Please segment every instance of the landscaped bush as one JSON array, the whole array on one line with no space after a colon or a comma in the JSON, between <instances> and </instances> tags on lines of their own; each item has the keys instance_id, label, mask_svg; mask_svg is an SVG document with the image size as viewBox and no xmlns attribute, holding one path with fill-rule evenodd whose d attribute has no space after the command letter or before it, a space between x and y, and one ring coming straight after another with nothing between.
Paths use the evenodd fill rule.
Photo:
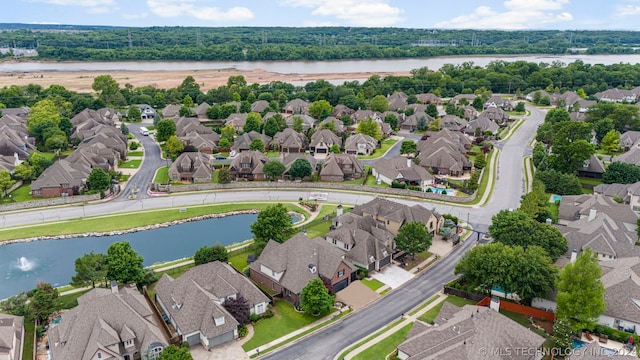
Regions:
<instances>
[{"instance_id":1,"label":"landscaped bush","mask_svg":"<svg viewBox=\"0 0 640 360\"><path fill-rule=\"evenodd\" d=\"M629 337L633 336L634 342L632 343L637 344L640 339L640 336L635 335L627 332L614 329L606 326L600 325L596 325L592 331L592 333L599 335L605 334L610 340L619 342L624 343L628 343Z\"/></svg>"},{"instance_id":2,"label":"landscaped bush","mask_svg":"<svg viewBox=\"0 0 640 360\"><path fill-rule=\"evenodd\" d=\"M129 150L132 150L133 151L138 149L139 148L139 144L136 142L131 142L129 145Z\"/></svg>"},{"instance_id":3,"label":"landscaped bush","mask_svg":"<svg viewBox=\"0 0 640 360\"><path fill-rule=\"evenodd\" d=\"M265 318L270 318L274 316L274 312L270 309L269 309L263 313L262 317Z\"/></svg>"},{"instance_id":4,"label":"landscaped bush","mask_svg":"<svg viewBox=\"0 0 640 360\"><path fill-rule=\"evenodd\" d=\"M397 181L393 180L391 186L393 188L406 189L407 187L408 186L404 183L401 183Z\"/></svg>"},{"instance_id":5,"label":"landscaped bush","mask_svg":"<svg viewBox=\"0 0 640 360\"><path fill-rule=\"evenodd\" d=\"M244 338L248 334L248 330L245 324L242 323L238 325L238 335L240 338Z\"/></svg>"},{"instance_id":6,"label":"landscaped bush","mask_svg":"<svg viewBox=\"0 0 640 360\"><path fill-rule=\"evenodd\" d=\"M422 191L422 188L419 186L409 186L408 189L416 191ZM426 189L429 190L431 189Z\"/></svg>"},{"instance_id":7,"label":"landscaped bush","mask_svg":"<svg viewBox=\"0 0 640 360\"><path fill-rule=\"evenodd\" d=\"M361 267L358 267L357 276L358 279L361 280L362 280L369 276L368 275L369 270L365 268Z\"/></svg>"},{"instance_id":8,"label":"landscaped bush","mask_svg":"<svg viewBox=\"0 0 640 360\"><path fill-rule=\"evenodd\" d=\"M260 320L261 318L261 316L257 314L253 313L251 315L250 313L250 318L249 318L252 323L254 323Z\"/></svg>"}]
</instances>

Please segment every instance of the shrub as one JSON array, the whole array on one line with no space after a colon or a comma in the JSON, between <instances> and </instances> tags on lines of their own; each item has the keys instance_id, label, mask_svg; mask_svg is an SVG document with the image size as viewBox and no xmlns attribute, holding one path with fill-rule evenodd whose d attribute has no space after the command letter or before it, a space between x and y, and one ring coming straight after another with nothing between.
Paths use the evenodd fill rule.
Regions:
<instances>
[{"instance_id":1,"label":"shrub","mask_svg":"<svg viewBox=\"0 0 640 360\"><path fill-rule=\"evenodd\" d=\"M246 267L242 270L242 272L245 276L249 277L250 273L250 270L248 266Z\"/></svg>"},{"instance_id":2,"label":"shrub","mask_svg":"<svg viewBox=\"0 0 640 360\"><path fill-rule=\"evenodd\" d=\"M391 187L394 188L406 189L407 187L408 186L404 183L401 183L397 181L393 180L395 181L392 181Z\"/></svg>"},{"instance_id":3,"label":"shrub","mask_svg":"<svg viewBox=\"0 0 640 360\"><path fill-rule=\"evenodd\" d=\"M139 148L140 144L134 141L129 144L129 150L136 150Z\"/></svg>"},{"instance_id":4,"label":"shrub","mask_svg":"<svg viewBox=\"0 0 640 360\"><path fill-rule=\"evenodd\" d=\"M186 348L188 349L190 347L188 341L183 341L181 345L182 348Z\"/></svg>"},{"instance_id":5,"label":"shrub","mask_svg":"<svg viewBox=\"0 0 640 360\"><path fill-rule=\"evenodd\" d=\"M428 188L427 187L426 192L431 193L434 191L430 188Z\"/></svg>"},{"instance_id":6,"label":"shrub","mask_svg":"<svg viewBox=\"0 0 640 360\"><path fill-rule=\"evenodd\" d=\"M253 313L251 314L250 315L249 320L253 323L254 323L261 319L261 316L257 314Z\"/></svg>"},{"instance_id":7,"label":"shrub","mask_svg":"<svg viewBox=\"0 0 640 360\"><path fill-rule=\"evenodd\" d=\"M238 334L240 338L244 338L248 334L248 330L245 324L242 323L238 325Z\"/></svg>"},{"instance_id":8,"label":"shrub","mask_svg":"<svg viewBox=\"0 0 640 360\"><path fill-rule=\"evenodd\" d=\"M418 191L422 191L422 188L419 186L409 186L408 188L411 190Z\"/></svg>"},{"instance_id":9,"label":"shrub","mask_svg":"<svg viewBox=\"0 0 640 360\"><path fill-rule=\"evenodd\" d=\"M262 317L265 318L270 318L274 316L274 312L270 309L269 309L263 313Z\"/></svg>"}]
</instances>

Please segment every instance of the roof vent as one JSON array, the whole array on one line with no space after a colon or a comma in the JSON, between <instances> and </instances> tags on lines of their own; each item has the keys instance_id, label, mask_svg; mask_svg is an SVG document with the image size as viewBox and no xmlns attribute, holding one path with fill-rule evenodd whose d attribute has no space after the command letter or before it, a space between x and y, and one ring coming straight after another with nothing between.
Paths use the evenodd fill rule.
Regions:
<instances>
[{"instance_id":1,"label":"roof vent","mask_svg":"<svg viewBox=\"0 0 640 360\"><path fill-rule=\"evenodd\" d=\"M308 266L309 270L312 274L316 274L317 270L317 267L313 264L310 263Z\"/></svg>"}]
</instances>

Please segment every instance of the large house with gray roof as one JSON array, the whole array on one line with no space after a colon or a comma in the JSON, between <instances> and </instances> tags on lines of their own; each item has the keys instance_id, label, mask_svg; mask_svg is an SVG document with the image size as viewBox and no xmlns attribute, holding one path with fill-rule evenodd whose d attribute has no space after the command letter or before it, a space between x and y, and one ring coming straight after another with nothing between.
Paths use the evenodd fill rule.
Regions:
<instances>
[{"instance_id":1,"label":"large house with gray roof","mask_svg":"<svg viewBox=\"0 0 640 360\"><path fill-rule=\"evenodd\" d=\"M357 268L346 259L343 250L339 249L322 238L309 239L305 234L299 233L283 243L280 243L270 240L257 260L249 265L251 279L259 283L266 288L281 296L285 299L295 304L299 304L301 291L312 279L319 278L329 285L333 293L337 292L347 287L356 277Z\"/></svg>"},{"instance_id":2,"label":"large house with gray roof","mask_svg":"<svg viewBox=\"0 0 640 360\"><path fill-rule=\"evenodd\" d=\"M213 171L211 161L211 156L207 154L199 152L184 152L172 163L168 171L169 180L178 182L199 183L210 183Z\"/></svg>"},{"instance_id":3,"label":"large house with gray roof","mask_svg":"<svg viewBox=\"0 0 640 360\"><path fill-rule=\"evenodd\" d=\"M78 306L62 314L60 323L51 325L48 331L49 348L52 360L70 360L117 359L132 360L144 357L148 359L158 359L168 342L160 328L152 310L144 297L134 288L124 287L120 290L116 285L109 289L96 288L77 298Z\"/></svg>"},{"instance_id":4,"label":"large house with gray roof","mask_svg":"<svg viewBox=\"0 0 640 360\"><path fill-rule=\"evenodd\" d=\"M0 314L0 359L7 360L18 360L22 359L23 353L25 331L24 330L24 318L21 316L17 316L6 314Z\"/></svg>"},{"instance_id":5,"label":"large house with gray roof","mask_svg":"<svg viewBox=\"0 0 640 360\"><path fill-rule=\"evenodd\" d=\"M291 128L285 128L285 129L275 134L273 138L270 143L270 145L277 148L280 152L285 153L303 153L306 148L306 136L303 134L296 131Z\"/></svg>"},{"instance_id":6,"label":"large house with gray roof","mask_svg":"<svg viewBox=\"0 0 640 360\"><path fill-rule=\"evenodd\" d=\"M78 195L86 186L86 181L91 171L91 167L81 162L72 163L63 159L56 162L43 171L43 173L35 180L30 185L32 197L54 197Z\"/></svg>"},{"instance_id":7,"label":"large house with gray roof","mask_svg":"<svg viewBox=\"0 0 640 360\"><path fill-rule=\"evenodd\" d=\"M231 176L235 180L241 179L248 180L265 180L266 176L264 172L264 165L268 160L267 156L262 152L255 150L250 150L238 154L232 161L229 168Z\"/></svg>"},{"instance_id":8,"label":"large house with gray roof","mask_svg":"<svg viewBox=\"0 0 640 360\"><path fill-rule=\"evenodd\" d=\"M412 159L404 156L398 156L389 159L383 158L376 161L372 167L372 174L376 179L378 181L391 185L393 181L395 181L412 186L418 186L424 189L428 186L433 184L434 180L434 176L429 173L424 167L414 164Z\"/></svg>"},{"instance_id":9,"label":"large house with gray roof","mask_svg":"<svg viewBox=\"0 0 640 360\"><path fill-rule=\"evenodd\" d=\"M335 182L341 182L347 180L359 179L363 177L365 173L364 168L362 164L355 155L349 154L338 154L330 153L326 158L320 171L320 178L322 181Z\"/></svg>"},{"instance_id":10,"label":"large house with gray roof","mask_svg":"<svg viewBox=\"0 0 640 360\"><path fill-rule=\"evenodd\" d=\"M621 200L623 204L628 204L631 209L637 214L640 214L640 181L632 184L601 184L594 187L594 193L609 197L615 200Z\"/></svg>"},{"instance_id":11,"label":"large house with gray roof","mask_svg":"<svg viewBox=\"0 0 640 360\"><path fill-rule=\"evenodd\" d=\"M309 149L311 154L316 157L323 158L330 152L332 146L337 145L340 149L342 146L342 138L338 136L332 131L328 129L323 129L313 133L309 145Z\"/></svg>"},{"instance_id":12,"label":"large house with gray roof","mask_svg":"<svg viewBox=\"0 0 640 360\"><path fill-rule=\"evenodd\" d=\"M252 130L252 131L244 133L235 137L233 145L230 148L238 153L249 151L251 143L256 139L260 139L266 147L271 142L272 138L268 135L262 134Z\"/></svg>"},{"instance_id":13,"label":"large house with gray roof","mask_svg":"<svg viewBox=\"0 0 640 360\"><path fill-rule=\"evenodd\" d=\"M345 140L344 147L344 152L347 154L359 155L363 155L367 156L372 154L378 146L378 141L374 138L368 135L359 133L350 136Z\"/></svg>"},{"instance_id":14,"label":"large house with gray roof","mask_svg":"<svg viewBox=\"0 0 640 360\"><path fill-rule=\"evenodd\" d=\"M467 136L459 132L455 132L444 129L443 130L433 133L425 140L420 141L418 145L418 159L419 165L432 172L437 175L461 176L466 171L471 170L471 163L466 155L471 146L471 142Z\"/></svg>"},{"instance_id":15,"label":"large house with gray roof","mask_svg":"<svg viewBox=\"0 0 640 360\"><path fill-rule=\"evenodd\" d=\"M377 221L396 236L402 225L408 222L419 222L424 224L431 234L437 234L444 223L444 218L439 214L419 205L410 206L406 205L382 198L376 198L368 202L354 207L351 213L361 216L370 216Z\"/></svg>"},{"instance_id":16,"label":"large house with gray roof","mask_svg":"<svg viewBox=\"0 0 640 360\"><path fill-rule=\"evenodd\" d=\"M473 360L507 358L513 360L529 360L536 359L536 350L541 350L546 339L497 311L491 308L471 305L466 305L453 312L437 326L431 326L417 319L405 340L397 348L398 352L397 357L402 360L456 360L460 359ZM500 356L486 353L495 349L499 349L503 351ZM527 349L527 351L518 351L514 349ZM513 353L506 353L510 348ZM451 304L448 308L453 309Z\"/></svg>"},{"instance_id":17,"label":"large house with gray roof","mask_svg":"<svg viewBox=\"0 0 640 360\"><path fill-rule=\"evenodd\" d=\"M200 344L208 350L218 345L237 338L237 327L238 323L234 318L224 307L225 302L233 299L244 298L247 302L251 314L259 315L265 312L270 300L248 279L226 263L215 261L191 268L186 273L175 279L165 273L158 282L155 288L156 300L160 307L169 317L169 321L184 341L188 342L190 346Z\"/></svg>"}]
</instances>

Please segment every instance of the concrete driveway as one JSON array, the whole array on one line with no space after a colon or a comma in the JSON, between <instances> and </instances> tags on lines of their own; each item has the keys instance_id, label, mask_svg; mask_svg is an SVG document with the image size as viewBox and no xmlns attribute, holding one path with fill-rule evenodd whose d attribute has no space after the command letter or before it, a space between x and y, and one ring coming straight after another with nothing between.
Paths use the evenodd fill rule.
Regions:
<instances>
[{"instance_id":1,"label":"concrete driveway","mask_svg":"<svg viewBox=\"0 0 640 360\"><path fill-rule=\"evenodd\" d=\"M226 360L230 359L237 360L250 360L249 356L244 351L238 341L231 341L220 346L215 347L212 351L209 352L200 345L194 346L190 348L190 352L194 360Z\"/></svg>"},{"instance_id":2,"label":"concrete driveway","mask_svg":"<svg viewBox=\"0 0 640 360\"><path fill-rule=\"evenodd\" d=\"M352 307L356 311L364 307L372 302L382 296L377 293L366 286L361 282L361 281L357 280L352 282L348 287L336 293L336 300Z\"/></svg>"},{"instance_id":3,"label":"concrete driveway","mask_svg":"<svg viewBox=\"0 0 640 360\"><path fill-rule=\"evenodd\" d=\"M394 289L402 285L412 279L415 275L401 268L394 264L391 264L383 269L382 271L371 274L371 276L380 281L391 288Z\"/></svg>"}]
</instances>

